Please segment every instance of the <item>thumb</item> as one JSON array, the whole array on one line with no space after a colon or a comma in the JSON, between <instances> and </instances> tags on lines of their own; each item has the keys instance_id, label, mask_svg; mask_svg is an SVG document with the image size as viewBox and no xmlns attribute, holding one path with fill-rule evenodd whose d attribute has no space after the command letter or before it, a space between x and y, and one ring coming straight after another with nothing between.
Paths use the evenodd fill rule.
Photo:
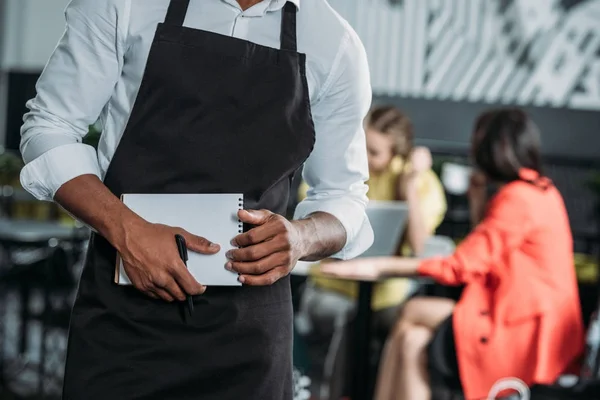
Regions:
<instances>
[{"instance_id":1,"label":"thumb","mask_svg":"<svg viewBox=\"0 0 600 400\"><path fill-rule=\"evenodd\" d=\"M266 223L273 213L267 210L240 210L238 213L238 217L242 222L247 223L253 225L262 225Z\"/></svg>"},{"instance_id":2,"label":"thumb","mask_svg":"<svg viewBox=\"0 0 600 400\"><path fill-rule=\"evenodd\" d=\"M189 250L199 253L204 254L213 254L217 253L220 249L219 245L210 241L203 237L192 234L186 231L184 231L181 233L184 238L187 246Z\"/></svg>"}]
</instances>

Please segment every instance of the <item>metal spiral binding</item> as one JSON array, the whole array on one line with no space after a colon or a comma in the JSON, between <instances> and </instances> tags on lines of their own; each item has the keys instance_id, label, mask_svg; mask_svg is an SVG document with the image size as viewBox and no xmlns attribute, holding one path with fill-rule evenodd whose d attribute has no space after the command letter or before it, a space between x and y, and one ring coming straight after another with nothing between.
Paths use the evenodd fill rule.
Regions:
<instances>
[{"instance_id":1,"label":"metal spiral binding","mask_svg":"<svg viewBox=\"0 0 600 400\"><path fill-rule=\"evenodd\" d=\"M238 219L238 231L239 233L243 233L243 225L242 221ZM243 198L240 197L238 200L239 200L239 209L242 210L243 210Z\"/></svg>"}]
</instances>

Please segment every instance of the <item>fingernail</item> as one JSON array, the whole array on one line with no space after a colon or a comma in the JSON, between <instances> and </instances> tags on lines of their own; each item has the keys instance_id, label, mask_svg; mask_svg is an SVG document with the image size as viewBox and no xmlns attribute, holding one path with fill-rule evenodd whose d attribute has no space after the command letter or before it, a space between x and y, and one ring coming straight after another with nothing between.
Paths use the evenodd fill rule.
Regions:
<instances>
[{"instance_id":1,"label":"fingernail","mask_svg":"<svg viewBox=\"0 0 600 400\"><path fill-rule=\"evenodd\" d=\"M232 246L237 247L238 247L238 245L236 241L234 240L236 239L232 239L230 243Z\"/></svg>"},{"instance_id":2,"label":"fingernail","mask_svg":"<svg viewBox=\"0 0 600 400\"><path fill-rule=\"evenodd\" d=\"M225 266L226 269L230 271L232 271L232 264L231 262L227 262Z\"/></svg>"},{"instance_id":3,"label":"fingernail","mask_svg":"<svg viewBox=\"0 0 600 400\"><path fill-rule=\"evenodd\" d=\"M226 253L226 257L229 259L233 259L233 255L231 251L229 251Z\"/></svg>"},{"instance_id":4,"label":"fingernail","mask_svg":"<svg viewBox=\"0 0 600 400\"><path fill-rule=\"evenodd\" d=\"M209 246L209 247L214 248L218 247L219 246L215 243L213 243L211 242Z\"/></svg>"},{"instance_id":5,"label":"fingernail","mask_svg":"<svg viewBox=\"0 0 600 400\"><path fill-rule=\"evenodd\" d=\"M241 274L238 278L238 279L240 283L244 283L245 281L245 280L244 276L241 276Z\"/></svg>"}]
</instances>

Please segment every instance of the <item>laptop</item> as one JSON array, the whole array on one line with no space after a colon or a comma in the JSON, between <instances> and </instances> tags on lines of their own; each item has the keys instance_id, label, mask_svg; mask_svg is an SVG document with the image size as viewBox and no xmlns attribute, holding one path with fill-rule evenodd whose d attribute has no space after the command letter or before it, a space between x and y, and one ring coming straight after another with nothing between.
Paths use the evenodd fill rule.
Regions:
<instances>
[{"instance_id":1,"label":"laptop","mask_svg":"<svg viewBox=\"0 0 600 400\"><path fill-rule=\"evenodd\" d=\"M375 239L373 245L359 257L393 256L396 253L408 221L408 206L405 202L395 201L377 201L371 200L368 204L366 212L374 232Z\"/></svg>"}]
</instances>

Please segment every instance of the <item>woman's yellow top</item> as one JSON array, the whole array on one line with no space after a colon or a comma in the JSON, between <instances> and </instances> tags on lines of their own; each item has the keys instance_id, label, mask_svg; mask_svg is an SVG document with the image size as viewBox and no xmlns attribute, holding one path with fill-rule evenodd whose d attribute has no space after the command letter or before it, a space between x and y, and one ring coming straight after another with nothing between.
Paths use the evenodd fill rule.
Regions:
<instances>
[{"instance_id":1,"label":"woman's yellow top","mask_svg":"<svg viewBox=\"0 0 600 400\"><path fill-rule=\"evenodd\" d=\"M443 219L446 211L446 200L443 187L436 174L431 169L421 173L418 177L417 190L425 225L429 232L433 233ZM367 183L369 187L368 196L370 200L390 201L396 199L397 187L400 176L404 168L404 162L402 158L396 156L385 171L377 175L371 176ZM406 279L396 278L375 284L372 303L372 307L375 311L394 306L402 302L406 297L409 281ZM310 280L318 287L328 290L332 290L350 297L358 297L358 283L349 281L334 279L320 275L316 267L311 272ZM309 186L303 181L298 191L300 200L304 199ZM405 245L400 252L404 255L410 255L410 248Z\"/></svg>"}]
</instances>

